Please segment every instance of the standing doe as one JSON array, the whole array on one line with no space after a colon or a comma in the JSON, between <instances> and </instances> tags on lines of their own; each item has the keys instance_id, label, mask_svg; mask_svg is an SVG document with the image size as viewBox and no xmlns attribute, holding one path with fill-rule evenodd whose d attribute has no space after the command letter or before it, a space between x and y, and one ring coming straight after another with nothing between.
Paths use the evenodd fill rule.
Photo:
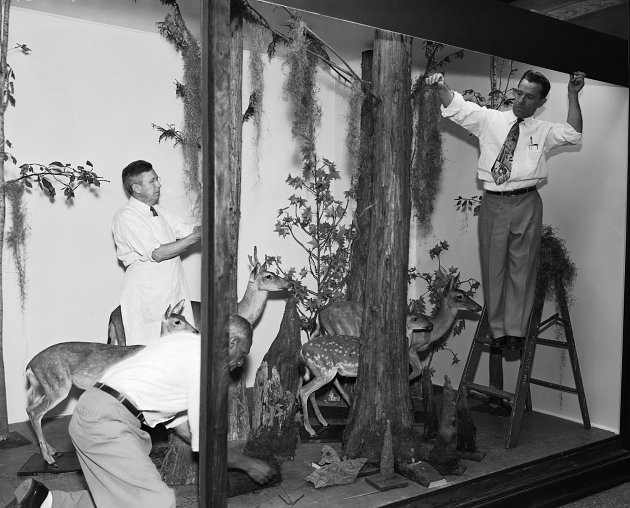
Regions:
<instances>
[{"instance_id":1,"label":"standing doe","mask_svg":"<svg viewBox=\"0 0 630 508\"><path fill-rule=\"evenodd\" d=\"M63 342L51 346L37 354L26 366L27 392L28 406L26 410L37 437L44 460L52 467L56 467L54 457L58 452L47 442L42 431L41 422L44 415L67 397L73 385L82 390L86 390L95 384L108 367L136 353L145 347L144 345L122 346L89 342ZM181 313L184 303L183 299L172 310L170 305L162 318L161 334L165 335L179 331L199 332L189 324Z\"/></svg>"},{"instance_id":2,"label":"standing doe","mask_svg":"<svg viewBox=\"0 0 630 508\"><path fill-rule=\"evenodd\" d=\"M254 257L249 256L250 262L253 266L245 293L237 305L237 314L253 324L259 317L263 311L270 292L285 290L291 287L291 283L269 271L263 269L257 257L257 248L254 246ZM119 305L110 315L108 327L108 344L126 345L126 337L122 320L121 309ZM191 301L194 325L199 328L201 323L201 311L200 302Z\"/></svg>"}]
</instances>

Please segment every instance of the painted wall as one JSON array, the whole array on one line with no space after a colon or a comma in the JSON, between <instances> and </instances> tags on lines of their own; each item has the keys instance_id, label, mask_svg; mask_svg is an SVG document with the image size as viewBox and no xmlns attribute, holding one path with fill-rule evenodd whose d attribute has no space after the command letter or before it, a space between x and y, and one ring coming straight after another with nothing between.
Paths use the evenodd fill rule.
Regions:
<instances>
[{"instance_id":1,"label":"painted wall","mask_svg":"<svg viewBox=\"0 0 630 508\"><path fill-rule=\"evenodd\" d=\"M139 157L153 161L163 181L162 205L186 217L189 205L181 187L181 154L168 143L159 144L151 123L181 125L181 103L174 97L173 82L181 77L181 58L157 33L114 26L13 7L11 23L11 43L27 43L33 55L10 54L10 62L16 73L17 108L8 111L7 132L19 163L58 160L80 164L90 158L98 172L112 181L94 194L83 192L70 208L60 201L54 204L35 194L27 198L31 228L28 249L29 296L24 314L20 313L14 270L9 254L5 251L3 280L5 285L4 354L10 422L26 420L23 367L40 350L62 340L105 341L108 314L116 305L123 270L117 264L110 228L111 216L127 200L119 182L121 167ZM564 149L549 158L551 181L541 189L545 203L545 222L556 225L579 269L571 312L592 423L615 431L618 427L626 199L628 90L588 80L581 98L585 119L584 147ZM282 58L272 60L265 70L265 95L262 138L258 155L252 151L253 124L244 124L242 214L237 293L243 294L250 268L247 259L256 244L259 254L281 255L285 266L303 266L305 258L289 239L281 239L273 231L277 213L292 192L285 182L288 173L297 174L300 168L290 130L289 110L282 98ZM426 252L439 240L446 239L452 244L442 263L460 267L463 276L480 279L475 218L469 216L467 230L454 206L454 197L480 194L475 178L476 141L461 130L444 120L445 173L436 205L433 237L413 238L410 263L423 271L436 268ZM346 178L335 189L340 197L347 184L344 142L347 89L320 70L320 87L323 115L318 144L319 154L336 161ZM251 387L257 367L277 333L285 301L270 301L256 328L246 382ZM464 60L451 64L447 80L454 89L472 88L487 92L488 57L467 52ZM462 335L448 341L462 362L451 367L451 354L440 351L434 358L437 383L447 374L457 384L475 328L471 321ZM559 399L557 392L533 388L534 408L574 419L580 415L572 394ZM553 382L571 382L570 368L556 354L539 349L535 363L535 375ZM539 117L563 120L566 114L566 77L551 71L552 95ZM199 298L200 254L187 256L185 266L193 297ZM505 366L507 389L513 381L518 361ZM245 53L244 103L251 89ZM487 379L487 364L481 363L477 380ZM60 407L60 412L70 411L73 403ZM409 295L425 289L417 284Z\"/></svg>"}]
</instances>

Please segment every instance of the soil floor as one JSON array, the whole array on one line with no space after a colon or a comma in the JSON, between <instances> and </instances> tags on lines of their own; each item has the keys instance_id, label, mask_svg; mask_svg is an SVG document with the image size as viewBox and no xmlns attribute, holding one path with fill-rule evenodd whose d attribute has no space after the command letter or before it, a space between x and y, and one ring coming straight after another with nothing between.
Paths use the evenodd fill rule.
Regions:
<instances>
[{"instance_id":1,"label":"soil floor","mask_svg":"<svg viewBox=\"0 0 630 508\"><path fill-rule=\"evenodd\" d=\"M581 424L534 412L526 413L518 447L507 450L503 445L509 418L473 410L473 418L477 427L477 447L487 455L480 462L460 461L466 468L462 476L444 476L448 484L461 482L610 437L613 433L595 428L586 431ZM227 506L235 508L277 508L289 506L285 499L299 507L381 507L429 492L428 488L410 481L406 487L383 492L377 491L362 478L351 484L317 489L305 479L314 470L311 463L320 461L322 445L327 444L340 451L340 442L325 442L303 441L298 447L294 460L282 464L282 481L280 485L229 498ZM0 507L6 506L13 498L13 490L25 477L17 473L39 449L29 422L13 424L10 429L30 441L25 445L9 448L0 446ZM567 505L574 508L627 506L630 495L630 483ZM87 488L80 472L38 474L33 476L51 489L71 491ZM45 419L43 429L52 446L59 450L73 450L67 432L68 416ZM197 485L174 486L180 508L198 508ZM331 420L331 427L344 422ZM418 424L419 431L422 432L422 424ZM318 428L314 420L313 427Z\"/></svg>"}]
</instances>

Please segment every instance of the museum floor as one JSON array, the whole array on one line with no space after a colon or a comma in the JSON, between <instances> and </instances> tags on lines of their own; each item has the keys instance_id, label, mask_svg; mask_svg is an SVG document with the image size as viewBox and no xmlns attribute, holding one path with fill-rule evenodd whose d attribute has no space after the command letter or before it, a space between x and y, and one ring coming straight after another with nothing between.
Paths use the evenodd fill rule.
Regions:
<instances>
[{"instance_id":1,"label":"museum floor","mask_svg":"<svg viewBox=\"0 0 630 508\"><path fill-rule=\"evenodd\" d=\"M478 449L487 453L482 462L462 461L466 468L463 476L446 476L447 483L460 482L606 438L611 436L611 432L595 429L585 430L582 425L535 412L526 414L518 448L508 450L502 447L508 418L475 411L473 417L478 428ZM310 463L320 461L322 443L309 442L300 445L294 460L283 464L281 485L230 498L227 505L231 507L257 508L288 507L280 495L291 502L302 496L294 505L308 507L375 507L417 496L427 492L427 488L410 481L407 487L378 493L362 478L349 485L316 489L304 479L313 471ZM29 423L12 424L11 430L17 432L33 443L10 449L0 447L0 507L6 506L12 499L14 489L23 478L16 473L33 454L39 451ZM630 483L571 504L573 508L626 506L630 495ZM67 435L68 417L44 420L44 432L53 446L60 450L71 450L72 446ZM72 490L83 489L85 485L81 474L76 472L56 474L42 474L35 477L51 489ZM198 507L196 485L176 487L179 508L194 508ZM329 443L338 450L340 444Z\"/></svg>"}]
</instances>

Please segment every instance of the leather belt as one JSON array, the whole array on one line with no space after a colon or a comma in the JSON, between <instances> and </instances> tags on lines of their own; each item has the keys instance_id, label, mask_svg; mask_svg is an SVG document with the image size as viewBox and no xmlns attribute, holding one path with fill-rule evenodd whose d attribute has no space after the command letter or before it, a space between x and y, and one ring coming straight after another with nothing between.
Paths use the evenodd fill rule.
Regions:
<instances>
[{"instance_id":1,"label":"leather belt","mask_svg":"<svg viewBox=\"0 0 630 508\"><path fill-rule=\"evenodd\" d=\"M143 413L137 409L135 405L121 393L109 386L101 382L97 382L94 387L112 396L116 399L142 423L145 424L146 422Z\"/></svg>"},{"instance_id":2,"label":"leather belt","mask_svg":"<svg viewBox=\"0 0 630 508\"><path fill-rule=\"evenodd\" d=\"M529 187L521 188L508 191L496 191L486 190L485 192L488 194L493 195L510 196L514 196L524 194L533 191L537 190L537 186L531 186Z\"/></svg>"}]
</instances>

